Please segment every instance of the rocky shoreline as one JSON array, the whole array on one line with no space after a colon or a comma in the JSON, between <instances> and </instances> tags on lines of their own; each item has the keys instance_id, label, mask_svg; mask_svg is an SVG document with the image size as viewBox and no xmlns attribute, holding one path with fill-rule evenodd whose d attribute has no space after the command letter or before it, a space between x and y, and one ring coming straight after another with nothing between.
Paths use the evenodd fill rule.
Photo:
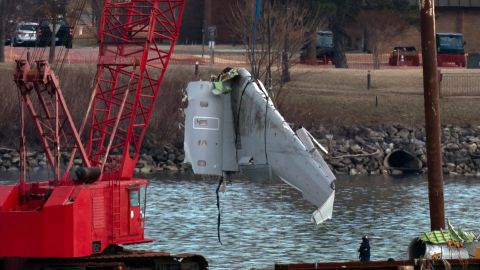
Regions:
<instances>
[{"instance_id":1,"label":"rocky shoreline","mask_svg":"<svg viewBox=\"0 0 480 270\"><path fill-rule=\"evenodd\" d=\"M421 128L414 128L401 125L383 125L375 127L327 127L321 126L310 130L320 143L328 148L329 154L325 155L325 159L335 174L356 175L368 175L391 174L384 166L384 158L395 149L405 150L417 156L423 162L423 171L425 172L426 161L425 130ZM443 126L442 130L443 174L473 176L480 177L480 126ZM189 170L183 163L185 156L183 150L170 145L154 147L150 146L145 148L135 170L136 173L147 174L163 171L178 172ZM11 171L18 171L20 156L17 150L5 148L0 148L0 172ZM41 152L27 152L27 161L32 171L47 167L47 161L45 155ZM79 166L82 161L77 159L74 163ZM66 156L62 160L67 161Z\"/></svg>"},{"instance_id":2,"label":"rocky shoreline","mask_svg":"<svg viewBox=\"0 0 480 270\"><path fill-rule=\"evenodd\" d=\"M330 154L324 157L336 174L360 175L373 174L391 174L384 166L384 158L394 150L400 149L410 152L421 160L423 167L423 172L426 172L426 144L425 129L408 127L401 125L385 125L374 127L336 127L332 128L320 127L311 131L320 143L328 147ZM480 177L480 126L467 126L463 127L453 126L443 126L442 134L443 172L447 175L460 175Z\"/></svg>"},{"instance_id":3,"label":"rocky shoreline","mask_svg":"<svg viewBox=\"0 0 480 270\"><path fill-rule=\"evenodd\" d=\"M182 172L189 169L183 165L184 157L185 158L183 150L170 145L165 145L161 147L156 147L146 153L142 154L135 169L135 173L146 174L154 173L159 171ZM0 148L0 172L14 172L19 171L20 159L20 155L17 150L8 148ZM44 153L40 151L28 151L26 156L28 165L31 170L34 171L47 168L47 159ZM74 159L74 167L82 164L82 159ZM68 161L67 156L62 155L62 161L65 165Z\"/></svg>"}]
</instances>

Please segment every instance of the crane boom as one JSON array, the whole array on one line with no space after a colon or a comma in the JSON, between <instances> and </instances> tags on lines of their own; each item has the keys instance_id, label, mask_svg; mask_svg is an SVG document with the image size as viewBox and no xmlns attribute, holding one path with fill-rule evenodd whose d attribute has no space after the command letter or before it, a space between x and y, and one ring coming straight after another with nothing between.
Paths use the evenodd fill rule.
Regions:
<instances>
[{"instance_id":1,"label":"crane boom","mask_svg":"<svg viewBox=\"0 0 480 270\"><path fill-rule=\"evenodd\" d=\"M95 94L90 122L90 133L87 147L87 152L93 166L105 167L105 174L111 178L128 179L132 177L135 165L139 157L140 149L154 105L157 96L177 38L179 34L185 0L135 0L129 1L107 0L104 7L100 32L100 44Z\"/></svg>"},{"instance_id":2,"label":"crane boom","mask_svg":"<svg viewBox=\"0 0 480 270\"><path fill-rule=\"evenodd\" d=\"M72 158L76 156L75 152L79 152L86 168L90 167L90 162L79 136L64 98L56 75L45 60L40 60L36 62L36 68L31 70L29 61L19 59L16 63L16 68L14 76L14 80L21 94L21 102L24 103L31 117L36 129L47 159L55 174L55 179L65 178L60 175L59 169L60 165L58 161L61 151L69 152Z\"/></svg>"},{"instance_id":3,"label":"crane boom","mask_svg":"<svg viewBox=\"0 0 480 270\"><path fill-rule=\"evenodd\" d=\"M59 80L45 59L36 61L36 68L31 68L28 60L18 60L14 80L20 93L21 121L20 143L22 168L27 168L24 128L24 107L28 111L46 154L46 158L55 172L55 179L28 181L24 172L16 185L0 185L0 258L20 258L28 260L34 258L56 258L71 259L103 254L124 244L135 244L153 241L144 236L145 221L147 180L134 178L133 174L143 140L163 78L179 34L185 0L106 0L99 30L99 54L95 85L87 112L91 112L90 119L84 119L80 131L89 120L90 128L87 143L81 141L81 133L76 128L59 85ZM163 264L174 267L192 262L204 263L205 259L187 256L180 262L168 254L151 254L144 257L143 265L154 265L156 270ZM129 256L135 257L139 254L122 254L116 258L108 257L123 266L129 266ZM83 160L83 166L76 169L76 177L71 177L70 169L77 156ZM70 158L63 176L60 175L61 159L65 155ZM88 260L87 265L95 265L93 261ZM76 260L68 263L83 263Z\"/></svg>"}]
</instances>

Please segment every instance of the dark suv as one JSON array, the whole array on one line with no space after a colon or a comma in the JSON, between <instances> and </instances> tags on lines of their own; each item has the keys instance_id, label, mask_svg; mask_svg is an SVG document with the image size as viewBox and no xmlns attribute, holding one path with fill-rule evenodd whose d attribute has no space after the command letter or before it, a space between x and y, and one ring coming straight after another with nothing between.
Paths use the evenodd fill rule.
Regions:
<instances>
[{"instance_id":1,"label":"dark suv","mask_svg":"<svg viewBox=\"0 0 480 270\"><path fill-rule=\"evenodd\" d=\"M55 19L55 25L58 30L55 36L55 46L64 46L67 48L72 48L73 44L73 28L69 26L65 20L61 19ZM41 21L37 30L37 46L41 47L45 47L51 45L52 31L52 25L53 20L44 20Z\"/></svg>"}]
</instances>

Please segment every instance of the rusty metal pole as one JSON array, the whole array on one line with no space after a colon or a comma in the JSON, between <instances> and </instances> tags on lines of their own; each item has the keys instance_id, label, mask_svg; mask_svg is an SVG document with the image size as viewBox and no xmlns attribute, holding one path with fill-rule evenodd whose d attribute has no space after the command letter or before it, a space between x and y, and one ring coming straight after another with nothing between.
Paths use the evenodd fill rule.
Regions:
<instances>
[{"instance_id":1,"label":"rusty metal pole","mask_svg":"<svg viewBox=\"0 0 480 270\"><path fill-rule=\"evenodd\" d=\"M441 140L441 131L439 101L439 85L437 69L436 41L435 32L435 17L434 0L420 0L422 50L424 86L424 93L427 145L427 154L428 182L430 211L431 229L434 230L445 229L444 199L442 165Z\"/></svg>"}]
</instances>

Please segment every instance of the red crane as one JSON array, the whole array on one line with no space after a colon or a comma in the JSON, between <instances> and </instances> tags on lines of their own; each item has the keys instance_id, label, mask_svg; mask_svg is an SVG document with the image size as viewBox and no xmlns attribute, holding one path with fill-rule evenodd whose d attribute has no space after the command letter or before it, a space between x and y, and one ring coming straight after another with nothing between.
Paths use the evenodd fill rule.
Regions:
<instances>
[{"instance_id":1,"label":"red crane","mask_svg":"<svg viewBox=\"0 0 480 270\"><path fill-rule=\"evenodd\" d=\"M20 269L32 261L49 269L59 265L76 267L80 265L95 267L99 264L105 267L159 267L159 265L191 262L201 269L206 268L206 261L200 256L185 256L177 257L162 253L144 253L119 251L118 245L139 243L152 241L144 237L144 229L147 180L134 178L133 174L143 140L163 78L179 34L185 0L106 0L99 30L99 53L95 85L85 119L79 129L75 126L62 93L57 76L45 60L39 60L34 63L24 60L17 60L14 79L21 96L21 133L20 137L21 169L20 179L16 185L0 186L0 258L21 258L22 263L10 268ZM54 177L45 181L26 181L26 140L23 130L25 108L37 132ZM73 171L72 166L74 158L81 158L83 165ZM85 144L81 138L84 129L88 131L88 140ZM62 166L62 156L68 157L69 161L66 166ZM90 122L89 129L84 127Z\"/></svg>"}]
</instances>

